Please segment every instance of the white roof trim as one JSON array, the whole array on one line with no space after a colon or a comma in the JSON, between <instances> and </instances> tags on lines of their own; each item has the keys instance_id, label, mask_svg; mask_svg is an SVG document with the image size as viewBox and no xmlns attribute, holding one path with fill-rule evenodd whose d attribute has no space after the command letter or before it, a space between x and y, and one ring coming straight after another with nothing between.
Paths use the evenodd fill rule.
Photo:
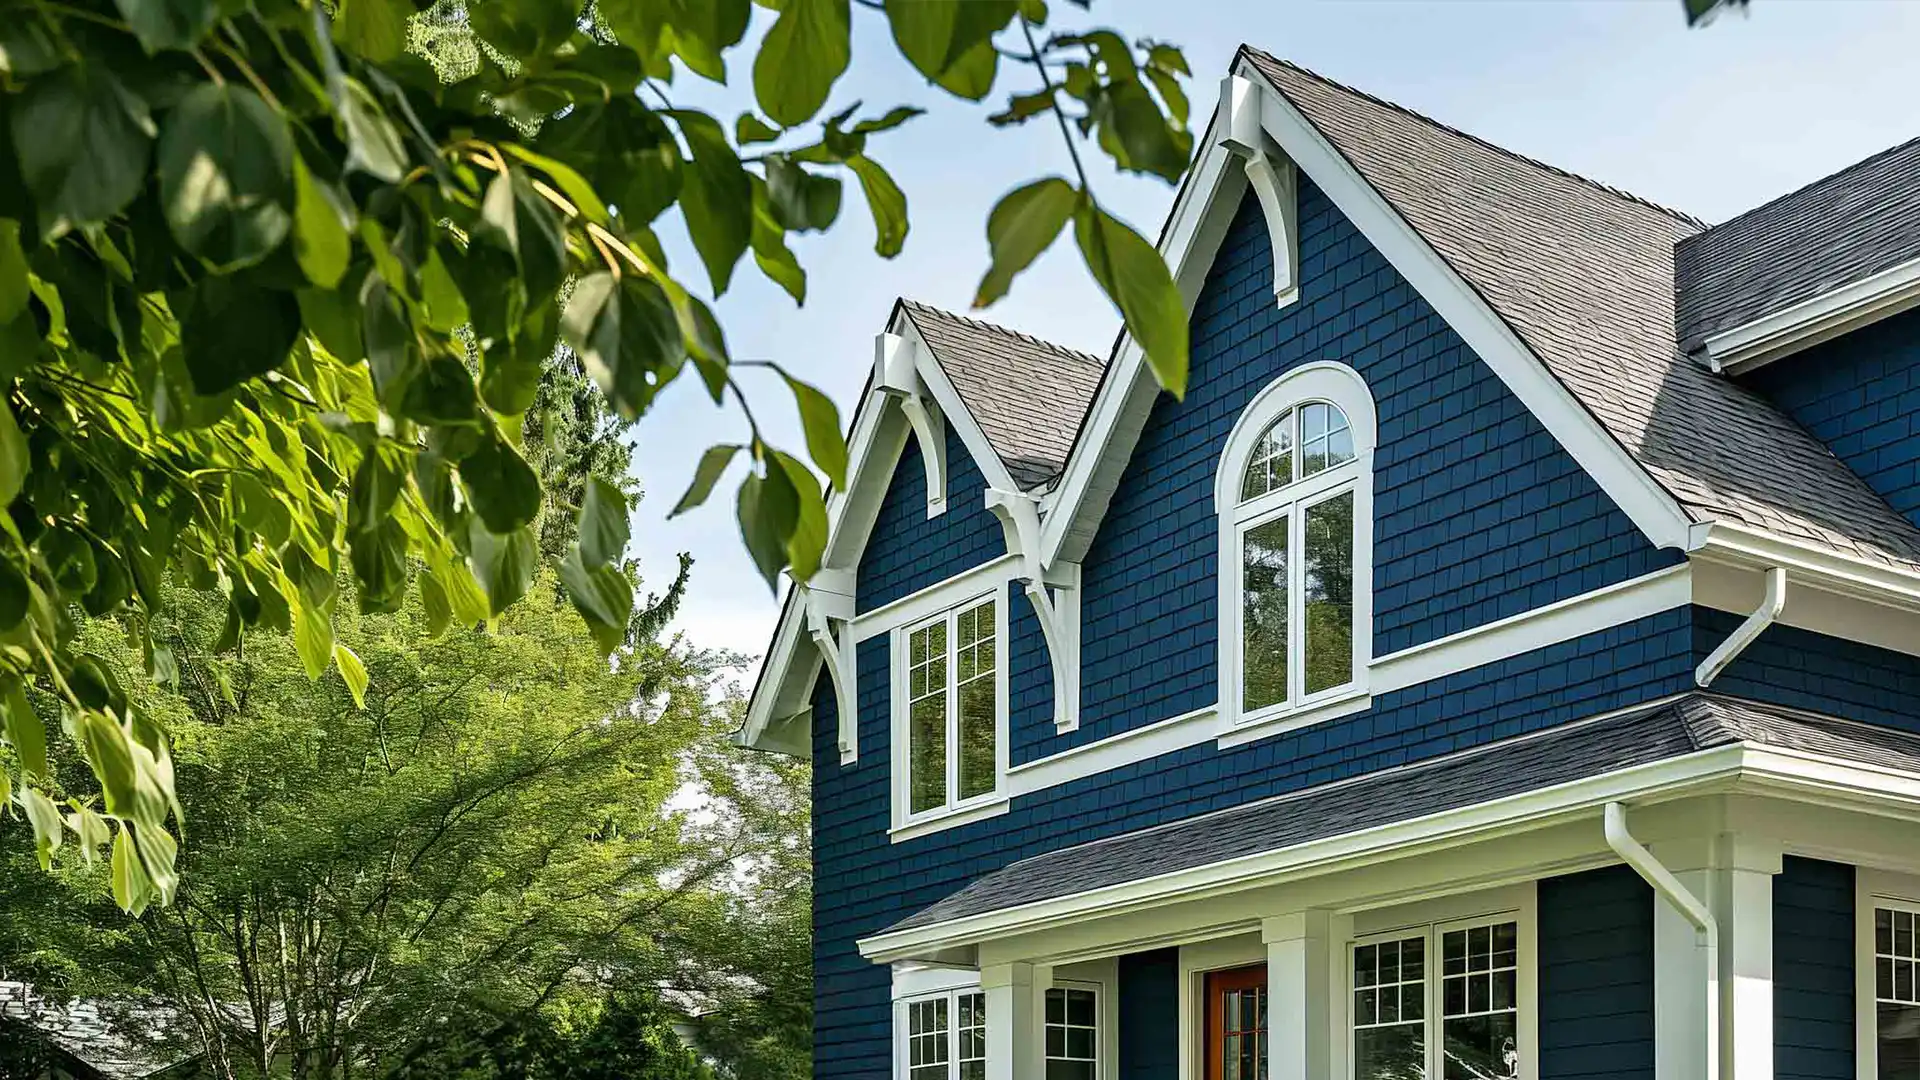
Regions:
<instances>
[{"instance_id":1,"label":"white roof trim","mask_svg":"<svg viewBox=\"0 0 1920 1080\"><path fill-rule=\"evenodd\" d=\"M853 580L908 435L908 422L897 400L881 388L881 379L869 378L852 422L847 490L830 496L827 507L829 528L821 572L841 571ZM759 678L749 699L746 722L734 740L741 745L799 756L811 755L810 734L780 730L811 707L805 696L818 674L820 658L808 632L806 606L788 592ZM914 368L925 390L981 470L988 488L1017 486L902 305L896 305L888 330L914 343Z\"/></svg>"},{"instance_id":2,"label":"white roof trim","mask_svg":"<svg viewBox=\"0 0 1920 1080\"><path fill-rule=\"evenodd\" d=\"M1717 372L1741 374L1920 305L1920 259L1914 259L1705 338L1703 349L1710 367Z\"/></svg>"},{"instance_id":3,"label":"white roof trim","mask_svg":"<svg viewBox=\"0 0 1920 1080\"><path fill-rule=\"evenodd\" d=\"M1545 365L1490 306L1252 64L1242 58L1232 74L1257 81L1263 92L1261 116L1264 130L1433 307L1635 523L1659 547L1685 547L1690 523L1682 508ZM1102 491L1102 472L1119 473L1106 459L1127 457L1157 393L1137 344L1123 335L1110 376L1103 383L1065 471L1045 532L1050 560L1064 548L1084 547L1104 510L1112 481ZM1231 153L1214 137L1211 125L1191 184L1182 192L1161 247L1183 288L1204 277L1220 239L1202 226L1222 216L1211 203L1245 185L1222 185L1242 170L1222 168Z\"/></svg>"},{"instance_id":4,"label":"white roof trim","mask_svg":"<svg viewBox=\"0 0 1920 1080\"><path fill-rule=\"evenodd\" d=\"M1607 802L1656 802L1731 788L1748 788L1791 799L1912 814L1920 809L1920 775L1815 754L1742 742L1725 745L1430 815L1124 883L860 940L861 955L875 962L891 962L976 945L985 940L1057 928L1089 919L1230 893L1407 856L1468 841L1525 831L1584 817L1596 819Z\"/></svg>"}]
</instances>

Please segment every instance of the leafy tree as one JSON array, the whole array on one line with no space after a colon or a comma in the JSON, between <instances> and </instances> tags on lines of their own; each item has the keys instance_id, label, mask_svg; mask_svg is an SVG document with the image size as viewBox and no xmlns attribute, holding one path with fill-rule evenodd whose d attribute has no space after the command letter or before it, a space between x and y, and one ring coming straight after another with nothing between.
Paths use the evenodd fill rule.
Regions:
<instances>
[{"instance_id":1,"label":"leafy tree","mask_svg":"<svg viewBox=\"0 0 1920 1080\"><path fill-rule=\"evenodd\" d=\"M825 494L805 462L765 442L735 382L722 326L667 263L653 225L672 212L687 226L712 295L723 293L744 254L800 302L807 280L787 238L837 225L849 174L867 202L880 256L897 254L908 233L906 198L871 151L918 108L822 113L851 60L851 0L785 0L750 58L740 55L752 12L742 0L477 0L419 10L413 0L0 0L0 504L0 711L23 784L18 799L47 860L69 826L87 844L110 835L119 901L131 910L171 898L176 882L174 767L164 730L100 659L76 648L72 610L127 613L148 674L165 678L175 662L151 628L169 580L225 595L223 648L258 630L290 632L309 678L335 666L354 688L365 664L335 637L336 577L348 570L363 613L398 613L414 595L432 631L491 621L528 592L544 553L604 651L629 638L635 603L620 568L625 502L599 482L577 489L578 541L561 546L542 514L542 470L525 438L556 341L568 344L599 391L629 421L647 412L660 388L691 369L717 405L731 394L743 405L749 437L708 451L680 508L701 503L742 450L750 462L736 499L744 540L763 574L811 575L825 539ZM1074 179L1046 178L1007 195L986 223L991 260L976 301L987 305L1066 228L1169 389L1184 385L1187 329L1178 293L1152 245L1101 209L1078 164L1083 142L1130 170L1177 180L1191 148L1181 53L1102 29L1037 37L1053 14L1045 0L861 0L865 32L889 34L909 64L950 95L975 102L994 93L1006 57L1039 89L1012 94L996 125L1053 115L1073 156ZM45 730L26 701L29 686L52 695L101 791L97 805L55 806ZM789 377L813 464L837 487L847 466L839 416L820 392ZM676 76L724 80L749 71L758 109L728 122L667 97Z\"/></svg>"}]
</instances>

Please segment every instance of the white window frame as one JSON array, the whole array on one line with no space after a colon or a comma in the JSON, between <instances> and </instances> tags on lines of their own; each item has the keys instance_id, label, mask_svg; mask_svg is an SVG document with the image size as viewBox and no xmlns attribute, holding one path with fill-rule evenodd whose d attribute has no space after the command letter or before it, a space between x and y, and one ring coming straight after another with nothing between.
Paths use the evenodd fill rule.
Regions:
<instances>
[{"instance_id":1,"label":"white window frame","mask_svg":"<svg viewBox=\"0 0 1920 1080\"><path fill-rule=\"evenodd\" d=\"M1042 996L1040 1026L1042 1070L1046 1071L1047 1062L1054 1060L1046 1049L1047 1032L1049 1025L1046 1012L1046 997L1054 990L1087 992L1094 995L1094 1042L1093 1075L1098 1080L1108 1077L1112 1056L1108 1048L1108 1040L1118 1036L1108 1016L1108 993L1106 985L1102 982L1071 979L1055 979Z\"/></svg>"},{"instance_id":2,"label":"white window frame","mask_svg":"<svg viewBox=\"0 0 1920 1080\"><path fill-rule=\"evenodd\" d=\"M1907 911L1920 915L1920 877L1856 867L1856 883L1854 964L1856 973L1855 994L1856 1075L1861 1080L1878 1080L1877 993L1875 966L1876 948L1874 918L1876 907Z\"/></svg>"},{"instance_id":3,"label":"white window frame","mask_svg":"<svg viewBox=\"0 0 1920 1080\"><path fill-rule=\"evenodd\" d=\"M976 980L933 991L923 992L897 998L893 1001L893 1080L911 1080L911 1056L910 1012L913 1005L944 1000L947 1005L947 1065L948 1080L959 1080L960 1059L960 998L980 995L985 1010L984 993Z\"/></svg>"},{"instance_id":4,"label":"white window frame","mask_svg":"<svg viewBox=\"0 0 1920 1080\"><path fill-rule=\"evenodd\" d=\"M893 839L897 841L1003 812L1008 802L1009 736L1009 660L1008 583L1004 580L971 591L943 608L892 628L889 637L890 652ZM911 808L910 708L909 703L910 639L914 632L944 620L947 625L948 720L947 739L947 776L949 793L957 794L959 759L957 681L958 638L956 616L990 600L994 605L995 777L991 791L914 814Z\"/></svg>"},{"instance_id":5,"label":"white window frame","mask_svg":"<svg viewBox=\"0 0 1920 1080\"><path fill-rule=\"evenodd\" d=\"M1215 476L1215 502L1219 539L1218 725L1222 741L1229 744L1259 738L1360 711L1370 704L1368 678L1372 656L1373 456L1377 441L1377 413L1364 379L1348 365L1318 361L1290 371L1259 392L1242 413L1228 437ZM1305 665L1304 528L1305 512L1314 505L1351 491L1354 497L1353 637L1352 678L1348 683L1309 695L1304 692ZM1244 713L1243 538L1247 530L1284 515L1288 516L1289 631L1288 638L1288 698L1285 702ZM1329 403L1345 414L1354 441L1354 459L1242 502L1240 495L1244 475L1267 428L1303 405Z\"/></svg>"}]
</instances>

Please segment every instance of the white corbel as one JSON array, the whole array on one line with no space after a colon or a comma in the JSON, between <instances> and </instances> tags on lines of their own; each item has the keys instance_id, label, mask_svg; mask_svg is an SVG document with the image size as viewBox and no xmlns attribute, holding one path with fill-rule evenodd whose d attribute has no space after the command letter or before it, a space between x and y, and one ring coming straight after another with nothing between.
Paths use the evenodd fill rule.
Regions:
<instances>
[{"instance_id":1,"label":"white corbel","mask_svg":"<svg viewBox=\"0 0 1920 1080\"><path fill-rule=\"evenodd\" d=\"M1220 143L1243 161L1244 171L1260 203L1268 227L1274 259L1274 292L1277 305L1284 306L1298 299L1297 196L1294 165L1266 133L1261 119L1267 93L1255 82L1235 75L1223 79L1221 102L1226 113Z\"/></svg>"},{"instance_id":2,"label":"white corbel","mask_svg":"<svg viewBox=\"0 0 1920 1080\"><path fill-rule=\"evenodd\" d=\"M1048 566L1043 561L1037 496L990 487L986 493L986 506L1001 523L1008 553L1021 560L1019 573L1024 590L1035 611L1048 649L1054 692L1054 721L1057 732L1064 733L1077 729L1079 696L1079 565L1067 563Z\"/></svg>"},{"instance_id":3,"label":"white corbel","mask_svg":"<svg viewBox=\"0 0 1920 1080\"><path fill-rule=\"evenodd\" d=\"M920 349L916 342L897 334L881 333L875 337L875 369L874 386L899 404L911 427L920 448L925 470L927 493L927 513L929 518L943 514L947 504L947 463L943 416L920 377L918 367Z\"/></svg>"},{"instance_id":4,"label":"white corbel","mask_svg":"<svg viewBox=\"0 0 1920 1080\"><path fill-rule=\"evenodd\" d=\"M854 647L848 626L855 613L853 575L850 570L821 568L806 584L796 586L801 590L808 632L820 654L836 698L837 744L841 765L852 765L858 757L858 702L855 693Z\"/></svg>"}]
</instances>

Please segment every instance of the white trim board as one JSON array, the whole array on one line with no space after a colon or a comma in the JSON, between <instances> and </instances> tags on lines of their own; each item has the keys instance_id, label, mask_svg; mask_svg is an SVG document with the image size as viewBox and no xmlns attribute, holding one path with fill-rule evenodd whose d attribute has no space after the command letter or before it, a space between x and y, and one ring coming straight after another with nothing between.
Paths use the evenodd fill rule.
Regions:
<instances>
[{"instance_id":1,"label":"white trim board","mask_svg":"<svg viewBox=\"0 0 1920 1080\"><path fill-rule=\"evenodd\" d=\"M1742 374L1920 305L1920 259L1913 259L1707 337L1702 347L1710 367L1717 372Z\"/></svg>"}]
</instances>

